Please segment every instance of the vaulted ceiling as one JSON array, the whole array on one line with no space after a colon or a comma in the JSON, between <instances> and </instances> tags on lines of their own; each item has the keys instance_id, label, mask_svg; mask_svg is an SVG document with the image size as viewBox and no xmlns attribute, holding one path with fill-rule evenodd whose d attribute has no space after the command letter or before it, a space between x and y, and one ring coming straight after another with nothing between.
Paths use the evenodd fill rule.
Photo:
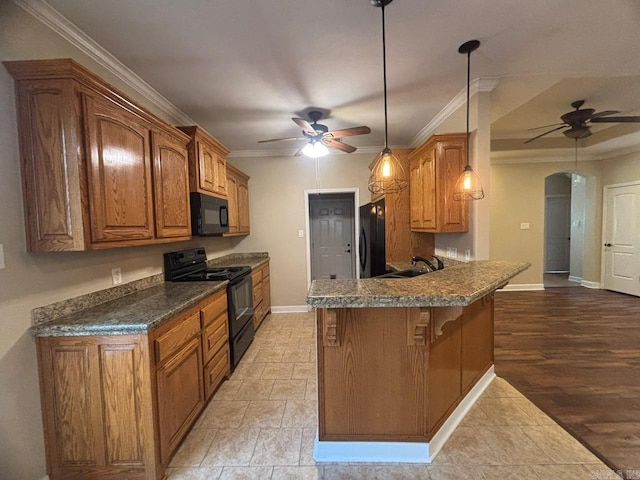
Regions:
<instances>
[{"instance_id":1,"label":"vaulted ceiling","mask_svg":"<svg viewBox=\"0 0 640 480\"><path fill-rule=\"evenodd\" d=\"M260 139L295 136L300 132L290 117L301 115L313 106L330 111L326 124L332 129L361 125L371 126L372 134L348 139L357 147L383 145L382 61L380 8L374 8L368 0L100 0L48 0L53 7L234 152L295 150L300 144L257 144ZM472 56L472 78L497 76L500 80L492 93L492 139L495 149L518 149L523 140L537 134L527 129L558 122L574 100L586 99L586 107L640 115L640 3L636 0L458 0L395 0L386 8L390 145L410 145L417 135L466 85L466 58L456 52L460 43L477 37L483 44ZM589 145L639 132L640 124L619 126L603 124L594 127ZM530 144L526 148L571 147L573 142L558 132Z\"/></svg>"}]
</instances>

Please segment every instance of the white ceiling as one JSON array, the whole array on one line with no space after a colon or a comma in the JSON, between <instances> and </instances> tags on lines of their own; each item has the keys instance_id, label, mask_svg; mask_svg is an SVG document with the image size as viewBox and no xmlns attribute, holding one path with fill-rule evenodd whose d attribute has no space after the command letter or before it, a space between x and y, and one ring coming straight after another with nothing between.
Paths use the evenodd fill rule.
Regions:
<instances>
[{"instance_id":1,"label":"white ceiling","mask_svg":"<svg viewBox=\"0 0 640 480\"><path fill-rule=\"evenodd\" d=\"M48 0L52 6L233 151L296 149L289 143L257 144L260 139L295 136L301 132L289 118L303 114L312 105L332 112L325 123L332 129L368 124L372 134L348 139L357 147L383 145L384 138L380 9L372 7L369 0L82 0ZM586 107L636 114L640 113L640 2L636 0L396 0L386 8L390 145L409 145L418 132L466 86L466 57L457 53L459 44L477 37L483 44L472 56L472 77L497 77L501 79L492 94L492 138L517 149L532 133L527 129L557 122L573 100L586 99ZM537 149L573 143L559 133L528 145ZM619 132L611 129L602 140L631 132L628 124ZM600 124L589 141L594 145L605 126Z\"/></svg>"}]
</instances>

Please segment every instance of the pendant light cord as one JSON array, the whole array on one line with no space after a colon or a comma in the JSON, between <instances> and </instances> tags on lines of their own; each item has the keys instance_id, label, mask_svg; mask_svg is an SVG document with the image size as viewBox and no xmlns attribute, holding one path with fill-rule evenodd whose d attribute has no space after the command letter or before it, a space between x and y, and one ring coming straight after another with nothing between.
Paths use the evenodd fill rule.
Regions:
<instances>
[{"instance_id":1,"label":"pendant light cord","mask_svg":"<svg viewBox=\"0 0 640 480\"><path fill-rule=\"evenodd\" d=\"M382 14L382 33L383 67L383 72L384 104L385 138L385 149L389 148L388 147L388 133L387 110L387 89L386 66L386 55L385 14L385 4L383 1L381 6Z\"/></svg>"},{"instance_id":2,"label":"pendant light cord","mask_svg":"<svg viewBox=\"0 0 640 480\"><path fill-rule=\"evenodd\" d=\"M466 104L466 165L469 166L469 156L470 130L469 126L470 108L469 104L470 98L470 63L471 51L467 51L467 81Z\"/></svg>"}]
</instances>

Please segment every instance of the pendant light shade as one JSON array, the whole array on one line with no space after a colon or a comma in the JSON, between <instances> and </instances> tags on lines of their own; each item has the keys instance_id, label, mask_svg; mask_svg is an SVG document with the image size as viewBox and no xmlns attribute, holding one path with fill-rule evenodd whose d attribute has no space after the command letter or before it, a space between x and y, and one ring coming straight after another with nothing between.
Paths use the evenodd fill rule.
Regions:
<instances>
[{"instance_id":1,"label":"pendant light shade","mask_svg":"<svg viewBox=\"0 0 640 480\"><path fill-rule=\"evenodd\" d=\"M373 5L381 8L382 16L382 35L383 57L384 110L385 132L385 146L376 159L369 178L368 189L375 194L394 193L402 191L408 187L408 182L406 172L397 158L388 146L388 125L387 102L386 58L385 17L385 6L391 3L392 0L370 0Z\"/></svg>"},{"instance_id":2,"label":"pendant light shade","mask_svg":"<svg viewBox=\"0 0 640 480\"><path fill-rule=\"evenodd\" d=\"M469 163L469 109L470 87L470 60L471 52L475 51L480 45L479 40L470 40L459 47L458 52L467 55L467 87L466 110L466 165L461 175L456 183L453 195L453 199L458 201L477 200L484 198L484 192L480 178L473 170Z\"/></svg>"}]
</instances>

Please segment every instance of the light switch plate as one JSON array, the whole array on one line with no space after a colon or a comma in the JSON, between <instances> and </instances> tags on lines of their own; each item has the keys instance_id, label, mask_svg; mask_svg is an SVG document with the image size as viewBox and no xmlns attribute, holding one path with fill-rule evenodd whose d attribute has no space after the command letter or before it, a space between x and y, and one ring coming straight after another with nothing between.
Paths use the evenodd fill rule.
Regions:
<instances>
[{"instance_id":1,"label":"light switch plate","mask_svg":"<svg viewBox=\"0 0 640 480\"><path fill-rule=\"evenodd\" d=\"M112 281L113 285L118 285L122 283L122 278L121 269L119 268L115 268L113 269L112 270Z\"/></svg>"},{"instance_id":2,"label":"light switch plate","mask_svg":"<svg viewBox=\"0 0 640 480\"><path fill-rule=\"evenodd\" d=\"M471 259L471 251L470 249L466 249L465 252L465 259L466 261L470 261Z\"/></svg>"},{"instance_id":3,"label":"light switch plate","mask_svg":"<svg viewBox=\"0 0 640 480\"><path fill-rule=\"evenodd\" d=\"M5 268L5 264L4 251L3 244L0 244L0 269L4 269Z\"/></svg>"},{"instance_id":4,"label":"light switch plate","mask_svg":"<svg viewBox=\"0 0 640 480\"><path fill-rule=\"evenodd\" d=\"M520 223L520 229L522 230L526 230L530 229L530 224L528 223Z\"/></svg>"},{"instance_id":5,"label":"light switch plate","mask_svg":"<svg viewBox=\"0 0 640 480\"><path fill-rule=\"evenodd\" d=\"M298 230L298 236L299 238L303 238L304 236L304 230Z\"/></svg>"}]
</instances>

